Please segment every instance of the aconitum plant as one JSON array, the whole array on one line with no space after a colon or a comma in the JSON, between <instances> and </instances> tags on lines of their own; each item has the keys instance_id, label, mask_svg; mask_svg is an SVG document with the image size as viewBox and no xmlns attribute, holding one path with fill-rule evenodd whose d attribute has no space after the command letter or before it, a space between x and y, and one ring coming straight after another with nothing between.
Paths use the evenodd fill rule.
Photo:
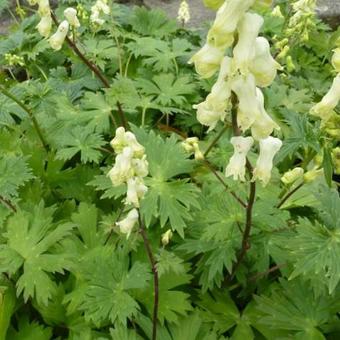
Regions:
<instances>
[{"instance_id":1,"label":"aconitum plant","mask_svg":"<svg viewBox=\"0 0 340 340\"><path fill-rule=\"evenodd\" d=\"M195 26L195 11L191 1L177 1L176 19L169 19L163 11L123 5L107 0L60 0L57 5L47 0L27 1L16 1L15 13L5 0L0 3L0 10L18 16L6 35L0 38L0 324L0 340L42 339L184 340L265 339L338 339L340 326L340 212L339 184L340 166L340 31L332 29L316 18L316 0L202 0L203 4L215 12L215 19L207 25Z\"/></svg>"}]
</instances>

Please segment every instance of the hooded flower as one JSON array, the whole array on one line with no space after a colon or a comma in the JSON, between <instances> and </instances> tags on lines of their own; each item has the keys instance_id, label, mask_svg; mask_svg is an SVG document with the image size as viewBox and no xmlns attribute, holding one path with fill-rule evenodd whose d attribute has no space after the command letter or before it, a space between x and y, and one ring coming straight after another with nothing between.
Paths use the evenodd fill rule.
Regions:
<instances>
[{"instance_id":1,"label":"hooded flower","mask_svg":"<svg viewBox=\"0 0 340 340\"><path fill-rule=\"evenodd\" d=\"M116 160L114 166L110 171L107 176L111 179L113 186L118 186L124 183L125 182L134 175L134 170L132 165L133 153L133 149L130 147L125 147L121 153L117 155Z\"/></svg>"},{"instance_id":2,"label":"hooded flower","mask_svg":"<svg viewBox=\"0 0 340 340\"><path fill-rule=\"evenodd\" d=\"M311 114L320 117L322 120L327 121L330 117L331 116L334 109L338 104L340 100L340 74L338 74L333 81L332 85L330 89L326 95L322 98L321 102L312 107L311 112Z\"/></svg>"},{"instance_id":3,"label":"hooded flower","mask_svg":"<svg viewBox=\"0 0 340 340\"><path fill-rule=\"evenodd\" d=\"M41 0L37 1L38 5L39 5L38 10L38 12L41 18L42 17L49 16L50 14L50 7L49 0Z\"/></svg>"},{"instance_id":4,"label":"hooded flower","mask_svg":"<svg viewBox=\"0 0 340 340\"><path fill-rule=\"evenodd\" d=\"M237 30L238 30L238 41L233 51L234 59L233 57L234 68L239 69L242 74L246 74L249 68L251 60L255 58L255 42L258 35L260 29L263 24L263 19L260 15L253 13L246 13L239 22Z\"/></svg>"},{"instance_id":5,"label":"hooded flower","mask_svg":"<svg viewBox=\"0 0 340 340\"><path fill-rule=\"evenodd\" d=\"M281 180L284 184L289 185L287 184L292 184L298 180L298 179L303 178L304 173L304 169L300 167L298 167L286 172L281 178Z\"/></svg>"},{"instance_id":6,"label":"hooded flower","mask_svg":"<svg viewBox=\"0 0 340 340\"><path fill-rule=\"evenodd\" d=\"M213 76L218 70L220 66L222 60L224 56L224 51L221 49L215 47L208 43L207 43L189 60L189 64L194 63L196 71L201 77L205 78L209 78Z\"/></svg>"},{"instance_id":7,"label":"hooded flower","mask_svg":"<svg viewBox=\"0 0 340 340\"><path fill-rule=\"evenodd\" d=\"M91 7L91 12L90 21L94 24L100 25L104 24L105 20L101 18L100 17L102 13L107 15L108 14L110 13L110 9L107 3L107 0L97 0L94 6Z\"/></svg>"},{"instance_id":8,"label":"hooded flower","mask_svg":"<svg viewBox=\"0 0 340 340\"><path fill-rule=\"evenodd\" d=\"M216 125L219 120L223 121L226 115L227 110L229 105L229 101L231 93L230 82L225 78L230 74L231 70L231 59L228 57L224 57L221 62L219 75L216 82L212 88L211 93L207 97L205 101L197 105L194 105L194 108L197 109L197 118L199 122L203 125L209 126L209 130L212 130Z\"/></svg>"},{"instance_id":9,"label":"hooded flower","mask_svg":"<svg viewBox=\"0 0 340 340\"><path fill-rule=\"evenodd\" d=\"M73 8L69 7L70 8L65 9L64 14L65 18L66 18L70 25L76 28L80 27L80 23L77 17L77 10Z\"/></svg>"},{"instance_id":10,"label":"hooded flower","mask_svg":"<svg viewBox=\"0 0 340 340\"><path fill-rule=\"evenodd\" d=\"M247 130L261 114L259 110L258 99L257 100L255 80L254 75L250 74L250 73L244 76L239 74L232 82L232 86L231 87L233 91L237 96L239 102L238 115L237 114L238 125L241 129L243 131Z\"/></svg>"},{"instance_id":11,"label":"hooded flower","mask_svg":"<svg viewBox=\"0 0 340 340\"><path fill-rule=\"evenodd\" d=\"M255 43L255 55L250 65L250 70L255 77L256 85L260 87L264 87L268 86L272 83L275 78L277 74L277 70L282 69L281 65L275 61L270 52L270 47L269 43L267 39L263 37L257 37Z\"/></svg>"},{"instance_id":12,"label":"hooded flower","mask_svg":"<svg viewBox=\"0 0 340 340\"><path fill-rule=\"evenodd\" d=\"M127 181L127 196L125 202L125 204L132 204L133 206L138 208L140 200L142 199L148 190L148 189L145 185L142 179L138 177L132 177L134 178L129 178Z\"/></svg>"},{"instance_id":13,"label":"hooded flower","mask_svg":"<svg viewBox=\"0 0 340 340\"><path fill-rule=\"evenodd\" d=\"M271 135L274 129L280 130L280 127L276 123L268 114L265 109L264 104L264 97L261 90L258 87L256 90L256 94L258 105L259 112L260 114L256 117L254 122L251 127L251 132L254 139L257 140L264 139Z\"/></svg>"},{"instance_id":14,"label":"hooded flower","mask_svg":"<svg viewBox=\"0 0 340 340\"><path fill-rule=\"evenodd\" d=\"M273 166L273 160L276 154L280 149L282 145L282 140L270 136L265 139L261 139L259 143L260 145L260 154L257 160L253 175L253 181L260 180L265 187L267 185L271 177L271 173Z\"/></svg>"},{"instance_id":15,"label":"hooded flower","mask_svg":"<svg viewBox=\"0 0 340 340\"><path fill-rule=\"evenodd\" d=\"M246 11L251 7L255 0L243 0L241 1L225 1L223 5L219 9L216 14L216 18L208 34L208 40L213 46L218 47L225 49L231 46L234 40L234 33L236 29L238 23Z\"/></svg>"},{"instance_id":16,"label":"hooded flower","mask_svg":"<svg viewBox=\"0 0 340 340\"><path fill-rule=\"evenodd\" d=\"M127 235L127 237L128 239L135 225L138 221L139 215L137 209L132 209L127 215L124 219L116 223L119 228L120 228L120 232Z\"/></svg>"},{"instance_id":17,"label":"hooded flower","mask_svg":"<svg viewBox=\"0 0 340 340\"><path fill-rule=\"evenodd\" d=\"M230 160L228 165L226 169L225 175L226 177L233 176L233 179L236 180L245 181L246 161L246 157L254 142L253 137L245 137L239 136L237 137L231 137L231 143L234 148L234 153Z\"/></svg>"},{"instance_id":18,"label":"hooded flower","mask_svg":"<svg viewBox=\"0 0 340 340\"><path fill-rule=\"evenodd\" d=\"M141 157L145 154L145 149L142 145L138 143L135 136L132 132L128 131L126 132L124 128L123 127L119 127L116 131L116 133L115 137L111 140L110 144L111 146L117 154L121 153L124 148L128 146L132 148L134 155L134 157Z\"/></svg>"},{"instance_id":19,"label":"hooded flower","mask_svg":"<svg viewBox=\"0 0 340 340\"><path fill-rule=\"evenodd\" d=\"M41 35L46 38L49 36L52 28L52 20L51 15L46 15L42 17L40 21L36 27Z\"/></svg>"},{"instance_id":20,"label":"hooded flower","mask_svg":"<svg viewBox=\"0 0 340 340\"><path fill-rule=\"evenodd\" d=\"M55 50L57 50L57 51L61 49L68 32L69 28L69 24L67 20L63 20L65 21L61 22L58 28L56 33L52 35L49 39L50 46Z\"/></svg>"}]
</instances>

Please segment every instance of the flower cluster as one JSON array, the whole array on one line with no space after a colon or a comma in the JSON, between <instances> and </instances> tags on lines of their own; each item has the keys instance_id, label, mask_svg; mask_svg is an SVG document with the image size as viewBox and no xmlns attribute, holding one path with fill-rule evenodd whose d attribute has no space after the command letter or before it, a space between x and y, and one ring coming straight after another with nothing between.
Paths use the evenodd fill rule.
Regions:
<instances>
[{"instance_id":1,"label":"flower cluster","mask_svg":"<svg viewBox=\"0 0 340 340\"><path fill-rule=\"evenodd\" d=\"M50 46L55 50L60 50L69 31L70 27L75 29L80 27L80 23L77 16L77 10L70 7L64 10L64 15L66 20L63 20L59 25L56 32L50 37L52 26L52 18L50 5L48 0L29 0L29 5L34 5L38 4L38 13L41 19L36 28L37 28L39 32L44 38L48 38L50 35L49 42Z\"/></svg>"},{"instance_id":2,"label":"flower cluster","mask_svg":"<svg viewBox=\"0 0 340 340\"><path fill-rule=\"evenodd\" d=\"M190 16L190 9L188 4L187 1L183 0L182 0L179 7L177 19L178 19L178 21L184 24L188 23L189 22L191 17Z\"/></svg>"},{"instance_id":3,"label":"flower cluster","mask_svg":"<svg viewBox=\"0 0 340 340\"><path fill-rule=\"evenodd\" d=\"M24 58L15 54L6 53L4 54L5 60L9 66L14 66L18 65L20 66L24 66L25 64Z\"/></svg>"},{"instance_id":4,"label":"flower cluster","mask_svg":"<svg viewBox=\"0 0 340 340\"><path fill-rule=\"evenodd\" d=\"M203 160L204 158L204 156L199 147L199 143L198 145L199 139L196 137L189 137L191 138L187 138L183 143L182 141L182 145L185 151L189 153L194 153L195 160Z\"/></svg>"},{"instance_id":5,"label":"flower cluster","mask_svg":"<svg viewBox=\"0 0 340 340\"><path fill-rule=\"evenodd\" d=\"M100 25L104 24L105 20L100 17L104 14L106 14L106 15L110 13L110 9L108 5L107 0L97 0L95 4L91 7L91 11L90 20L93 24L97 25L101 26Z\"/></svg>"},{"instance_id":6,"label":"flower cluster","mask_svg":"<svg viewBox=\"0 0 340 340\"><path fill-rule=\"evenodd\" d=\"M133 209L127 214L126 218L117 223L121 232L127 234L128 238L134 226L138 220L138 210L135 208L139 208L140 201L148 190L142 179L148 175L148 163L146 159L145 150L143 146L137 142L135 135L131 132L127 131L122 127L120 127L116 130L116 134L110 144L117 155L113 168L109 171L108 175L112 182L113 186L127 185L127 193L125 201L125 205L129 206L133 205Z\"/></svg>"},{"instance_id":7,"label":"flower cluster","mask_svg":"<svg viewBox=\"0 0 340 340\"><path fill-rule=\"evenodd\" d=\"M309 40L309 33L314 26L315 28L315 20L316 0L297 0L292 4L293 14L290 19L288 25L286 32L288 37L292 37L297 40L303 42Z\"/></svg>"},{"instance_id":8,"label":"flower cluster","mask_svg":"<svg viewBox=\"0 0 340 340\"><path fill-rule=\"evenodd\" d=\"M282 143L279 139L270 136L274 129L279 129L279 127L266 111L264 105L264 98L261 89L270 85L276 76L277 72L281 67L271 55L269 43L266 38L258 36L264 20L260 15L248 11L256 0L226 0L217 11L216 18L208 34L206 44L191 58L190 63L194 63L197 73L204 78L210 78L219 70L217 80L205 101L194 106L197 110L197 119L201 124L209 127L208 131L214 129L219 121L224 121L232 106L238 101L237 116L237 125L243 133L251 132L251 137L236 137L231 140L235 151L226 169L226 176L233 176L234 179L245 180L245 174L246 156L255 141L259 141L260 153L253 175L253 180L259 179L265 186L270 180L274 157L281 147ZM225 55L232 48L232 58Z\"/></svg>"}]
</instances>

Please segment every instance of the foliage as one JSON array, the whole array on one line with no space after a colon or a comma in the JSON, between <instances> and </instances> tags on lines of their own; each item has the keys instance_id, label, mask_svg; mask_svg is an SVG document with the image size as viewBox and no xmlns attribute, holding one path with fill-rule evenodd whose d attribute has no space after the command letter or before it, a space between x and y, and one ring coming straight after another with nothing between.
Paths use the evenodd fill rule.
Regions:
<instances>
[{"instance_id":1,"label":"foliage","mask_svg":"<svg viewBox=\"0 0 340 340\"><path fill-rule=\"evenodd\" d=\"M310 115L309 110L326 92L334 75L330 66L331 56L340 34L313 17L309 40L302 42L290 41L289 59L282 59L283 68L272 85L264 90L266 109L282 129L277 132L284 144L276 158L271 183L265 188L258 185L246 253L239 263L245 226L249 185L226 178L223 173L231 152L232 121L229 114L224 125L219 121L215 132L209 132L198 123L193 105L202 102L210 90L214 80L199 79L188 61L203 42L201 32L183 27L159 11L110 3L111 11L101 26L91 25L89 17L94 1L59 0L55 13L60 21L64 9L70 5L79 7L81 25L74 38L81 51L110 82L107 87L65 43L60 51L53 51L35 29L40 17L22 5L23 13L8 35L0 37L0 83L22 106L0 90L0 340L25 339L103 339L126 340L151 339L154 302L154 270L159 274L158 340L285 339L336 339L340 337L339 301L340 283L340 213L339 182L332 150L339 145L339 136L328 131L339 131L340 125L323 126L317 118ZM155 264L154 269L146 252L141 226L135 226L129 238L120 232L116 222L125 214L123 200L127 185L114 186L107 175L115 161L115 154L109 143L122 123L122 114L140 144L144 146L150 172L145 180L148 190L140 206L141 217ZM279 0L278 4L287 20L273 16L263 1L258 1L265 21L262 34L270 40L274 55L281 53L277 43L287 37L286 26L291 8L289 1ZM323 166L323 174L308 182L285 185L279 180L286 171L297 166L307 171ZM202 160L185 151L181 144L189 136L199 138L199 148L208 155ZM23 58L23 64L10 65L4 56L9 53ZM43 146L29 112L34 116L48 147ZM164 233L170 230L174 235L168 242L164 241ZM0 13L6 10L8 1L0 1ZM250 153L249 162L255 163L254 155Z\"/></svg>"}]
</instances>

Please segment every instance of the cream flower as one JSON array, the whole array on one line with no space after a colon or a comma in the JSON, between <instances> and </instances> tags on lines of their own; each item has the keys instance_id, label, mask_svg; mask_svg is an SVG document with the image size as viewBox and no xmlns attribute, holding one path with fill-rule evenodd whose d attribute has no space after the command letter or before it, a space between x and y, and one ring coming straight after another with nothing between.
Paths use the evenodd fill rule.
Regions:
<instances>
[{"instance_id":1,"label":"cream flower","mask_svg":"<svg viewBox=\"0 0 340 340\"><path fill-rule=\"evenodd\" d=\"M146 159L146 155L142 155L144 156L141 158L133 158L132 161L132 165L134 173L134 176L137 176L142 178L147 176L148 174L148 162Z\"/></svg>"},{"instance_id":2,"label":"cream flower","mask_svg":"<svg viewBox=\"0 0 340 340\"><path fill-rule=\"evenodd\" d=\"M257 86L264 87L269 86L274 80L277 74L277 70L281 70L282 68L280 64L275 61L270 52L270 47L269 43L267 39L263 37L257 37L255 43L255 55L250 65L250 70L255 77L256 83Z\"/></svg>"},{"instance_id":3,"label":"cream flower","mask_svg":"<svg viewBox=\"0 0 340 340\"><path fill-rule=\"evenodd\" d=\"M220 66L222 60L224 56L224 51L211 45L208 42L189 60L189 64L194 63L196 71L201 77L205 78L209 78L213 76L218 70Z\"/></svg>"},{"instance_id":4,"label":"cream flower","mask_svg":"<svg viewBox=\"0 0 340 340\"><path fill-rule=\"evenodd\" d=\"M52 19L50 15L46 15L42 17L40 21L36 27L41 35L46 38L49 36L52 28Z\"/></svg>"},{"instance_id":5,"label":"cream flower","mask_svg":"<svg viewBox=\"0 0 340 340\"><path fill-rule=\"evenodd\" d=\"M116 153L121 153L124 148L127 147L131 147L133 151L134 155L134 157L143 157L144 153L145 153L145 149L142 145L138 143L135 136L132 132L128 131L126 132L124 128L122 127L118 127L120 128L117 128L115 137L111 140L110 144Z\"/></svg>"},{"instance_id":6,"label":"cream flower","mask_svg":"<svg viewBox=\"0 0 340 340\"><path fill-rule=\"evenodd\" d=\"M138 221L139 217L139 213L138 213L137 209L132 209L127 215L124 219L116 223L119 228L120 228L120 232L127 235L127 237L128 239L135 225Z\"/></svg>"},{"instance_id":7,"label":"cream flower","mask_svg":"<svg viewBox=\"0 0 340 340\"><path fill-rule=\"evenodd\" d=\"M37 1L37 2L39 6L38 8L38 12L41 18L45 16L50 15L50 7L49 0L41 0Z\"/></svg>"},{"instance_id":8,"label":"cream flower","mask_svg":"<svg viewBox=\"0 0 340 340\"><path fill-rule=\"evenodd\" d=\"M253 175L253 181L258 180L262 182L263 186L266 186L270 180L271 176L271 172L273 167L273 160L276 154L280 149L282 145L282 140L270 136L265 139L260 140L259 145L260 143L260 154L257 160Z\"/></svg>"},{"instance_id":9,"label":"cream flower","mask_svg":"<svg viewBox=\"0 0 340 340\"><path fill-rule=\"evenodd\" d=\"M245 181L246 161L246 157L254 142L253 137L245 137L239 136L237 137L231 137L231 143L234 148L234 153L230 160L228 165L226 168L225 177L233 176L234 181L235 180Z\"/></svg>"},{"instance_id":10,"label":"cream flower","mask_svg":"<svg viewBox=\"0 0 340 340\"><path fill-rule=\"evenodd\" d=\"M91 12L90 21L95 24L100 25L104 24L105 20L99 17L103 13L107 15L110 13L110 8L107 3L107 0L97 0L94 6L91 7Z\"/></svg>"},{"instance_id":11,"label":"cream flower","mask_svg":"<svg viewBox=\"0 0 340 340\"><path fill-rule=\"evenodd\" d=\"M311 112L311 114L319 117L323 120L327 121L330 117L331 116L334 109L338 104L340 100L340 74L338 74L333 81L332 85L330 89L326 95L322 98L321 102L312 107Z\"/></svg>"},{"instance_id":12,"label":"cream flower","mask_svg":"<svg viewBox=\"0 0 340 340\"><path fill-rule=\"evenodd\" d=\"M233 61L235 69L239 69L242 74L246 74L249 68L251 60L255 58L255 42L258 35L261 27L264 21L260 15L253 13L246 13L239 22L237 30L238 30L238 40L237 44L233 50L233 54L234 56Z\"/></svg>"},{"instance_id":13,"label":"cream flower","mask_svg":"<svg viewBox=\"0 0 340 340\"><path fill-rule=\"evenodd\" d=\"M238 115L237 114L238 125L241 129L243 131L247 130L255 122L256 118L260 116L258 101L256 93L256 88L255 79L253 75L249 73L247 76L239 75L233 79L231 87L233 91L237 96L239 102Z\"/></svg>"},{"instance_id":14,"label":"cream flower","mask_svg":"<svg viewBox=\"0 0 340 340\"><path fill-rule=\"evenodd\" d=\"M207 97L205 101L197 105L192 106L197 110L197 118L199 122L203 125L209 126L209 131L213 129L216 125L219 120L224 121L230 102L231 89L230 82L226 79L231 71L231 59L228 57L224 57L221 62L220 66L220 70L218 78L216 82L212 88L211 93Z\"/></svg>"},{"instance_id":15,"label":"cream flower","mask_svg":"<svg viewBox=\"0 0 340 340\"><path fill-rule=\"evenodd\" d=\"M134 176L134 170L132 164L133 153L133 149L130 147L125 147L121 153L117 155L115 163L113 168L109 171L108 176L111 180L113 186L118 186L122 184L128 180L130 178Z\"/></svg>"},{"instance_id":16,"label":"cream flower","mask_svg":"<svg viewBox=\"0 0 340 340\"><path fill-rule=\"evenodd\" d=\"M77 17L77 10L73 8L70 7L64 10L64 15L67 20L71 26L75 27L76 28L80 27L80 23Z\"/></svg>"},{"instance_id":17,"label":"cream flower","mask_svg":"<svg viewBox=\"0 0 340 340\"><path fill-rule=\"evenodd\" d=\"M50 46L55 50L57 50L57 51L61 49L68 32L69 28L69 24L67 20L63 20L65 21L61 22L58 28L56 33L52 35L49 39Z\"/></svg>"},{"instance_id":18,"label":"cream flower","mask_svg":"<svg viewBox=\"0 0 340 340\"><path fill-rule=\"evenodd\" d=\"M199 147L199 143L198 145L199 139L196 137L192 137L188 138L183 142L182 143L183 148L189 153L194 153L195 160L203 160L204 158L204 156Z\"/></svg>"},{"instance_id":19,"label":"cream flower","mask_svg":"<svg viewBox=\"0 0 340 340\"><path fill-rule=\"evenodd\" d=\"M286 172L281 178L281 180L284 184L289 185L287 184L292 184L298 180L299 179L303 177L304 173L304 169L300 167L298 167Z\"/></svg>"},{"instance_id":20,"label":"cream flower","mask_svg":"<svg viewBox=\"0 0 340 340\"><path fill-rule=\"evenodd\" d=\"M137 177L132 177L134 178L129 178L127 181L127 196L125 202L125 204L132 204L133 206L138 208L140 200L142 199L148 190L148 189L145 185L142 179Z\"/></svg>"},{"instance_id":21,"label":"cream flower","mask_svg":"<svg viewBox=\"0 0 340 340\"><path fill-rule=\"evenodd\" d=\"M261 90L258 88L256 89L256 93L258 104L258 106L260 114L256 117L254 122L251 127L251 132L254 139L257 140L264 139L271 135L274 129L280 130L280 128L278 124L269 116L265 109L264 104L264 97Z\"/></svg>"},{"instance_id":22,"label":"cream flower","mask_svg":"<svg viewBox=\"0 0 340 340\"><path fill-rule=\"evenodd\" d=\"M97 0L96 4L95 5L98 9L100 11L107 15L110 13L110 7L108 5L108 1L106 0Z\"/></svg>"},{"instance_id":23,"label":"cream flower","mask_svg":"<svg viewBox=\"0 0 340 340\"><path fill-rule=\"evenodd\" d=\"M161 241L163 245L164 246L168 245L173 235L173 233L171 229L169 229L164 233L162 234Z\"/></svg>"},{"instance_id":24,"label":"cream flower","mask_svg":"<svg viewBox=\"0 0 340 340\"><path fill-rule=\"evenodd\" d=\"M336 72L340 73L340 47L339 47L334 50L334 53L332 57L332 65L336 71Z\"/></svg>"},{"instance_id":25,"label":"cream flower","mask_svg":"<svg viewBox=\"0 0 340 340\"><path fill-rule=\"evenodd\" d=\"M223 5L219 9L216 14L216 18L211 28L208 33L208 42L217 47L223 48L227 48L231 46L234 40L234 33L236 29L237 25L239 21L247 10L251 7L255 0L243 0L241 1L225 1Z\"/></svg>"}]
</instances>

